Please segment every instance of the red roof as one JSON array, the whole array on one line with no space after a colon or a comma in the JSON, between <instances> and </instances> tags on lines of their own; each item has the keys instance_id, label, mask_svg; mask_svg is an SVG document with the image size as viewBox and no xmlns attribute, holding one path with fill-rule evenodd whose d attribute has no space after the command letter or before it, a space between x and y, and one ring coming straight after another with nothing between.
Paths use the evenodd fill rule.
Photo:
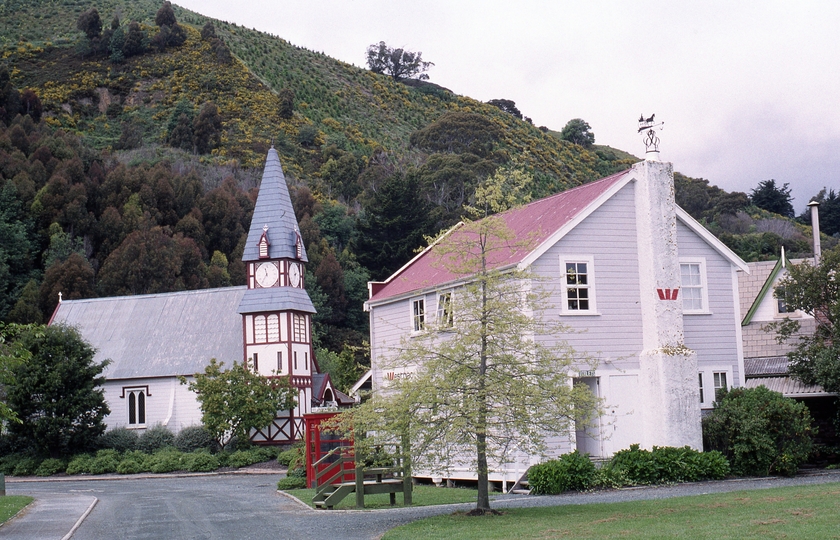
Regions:
<instances>
[{"instance_id":1,"label":"red roof","mask_svg":"<svg viewBox=\"0 0 840 540\"><path fill-rule=\"evenodd\" d=\"M499 214L515 236L502 248L488 253L489 268L499 268L520 263L553 234L573 220L613 186L629 174L629 170L554 195ZM453 272L444 267L441 256L429 248L384 282L373 288L374 293L369 301L374 302L414 291L433 287L456 280L464 276ZM440 241L441 245L452 244L464 238L466 233L456 228Z\"/></svg>"}]
</instances>

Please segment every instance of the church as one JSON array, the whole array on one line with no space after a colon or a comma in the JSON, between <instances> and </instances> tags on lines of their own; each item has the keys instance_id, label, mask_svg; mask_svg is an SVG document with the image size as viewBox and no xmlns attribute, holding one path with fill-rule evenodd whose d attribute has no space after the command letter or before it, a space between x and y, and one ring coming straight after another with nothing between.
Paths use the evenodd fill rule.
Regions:
<instances>
[{"instance_id":1,"label":"church","mask_svg":"<svg viewBox=\"0 0 840 540\"><path fill-rule=\"evenodd\" d=\"M212 357L229 366L236 362L247 362L252 369L265 376L288 377L298 393L296 408L278 412L272 424L252 433L252 441L262 444L281 444L303 439L303 416L316 407L353 403L351 399L334 388L327 374L320 374L311 339L312 316L316 311L305 288L307 257L278 155L273 146L269 151L243 255L247 270L247 286L144 295L61 301L49 323L74 326L96 350L95 362L110 361L105 370L105 398L111 411L105 420L109 429L119 427L142 430L160 424L174 432L201 423L201 413L194 393L179 381L179 377L192 378L195 373L203 372Z\"/></svg>"}]
</instances>

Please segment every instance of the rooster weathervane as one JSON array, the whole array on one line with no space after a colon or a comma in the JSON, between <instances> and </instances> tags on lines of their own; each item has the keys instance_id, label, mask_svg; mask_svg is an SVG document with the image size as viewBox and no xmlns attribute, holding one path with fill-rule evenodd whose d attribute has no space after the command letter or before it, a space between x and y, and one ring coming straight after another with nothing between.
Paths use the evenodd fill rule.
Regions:
<instances>
[{"instance_id":1,"label":"rooster weathervane","mask_svg":"<svg viewBox=\"0 0 840 540\"><path fill-rule=\"evenodd\" d=\"M646 118L642 113L638 121L639 122L638 133L640 133L646 130L644 142L646 146L646 152L659 152L659 139L656 135L654 130L658 127L660 131L664 126L664 122L655 122L655 113Z\"/></svg>"}]
</instances>

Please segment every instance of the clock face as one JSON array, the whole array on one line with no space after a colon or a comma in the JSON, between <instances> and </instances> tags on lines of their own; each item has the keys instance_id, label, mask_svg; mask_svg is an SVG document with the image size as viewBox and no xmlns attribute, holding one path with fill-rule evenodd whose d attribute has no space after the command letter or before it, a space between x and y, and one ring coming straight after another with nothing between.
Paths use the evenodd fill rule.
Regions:
<instances>
[{"instance_id":1,"label":"clock face","mask_svg":"<svg viewBox=\"0 0 840 540\"><path fill-rule=\"evenodd\" d=\"M300 284L301 273L300 272L300 266L296 263L291 263L289 271L289 275L290 283L292 287L298 287Z\"/></svg>"},{"instance_id":2,"label":"clock face","mask_svg":"<svg viewBox=\"0 0 840 540\"><path fill-rule=\"evenodd\" d=\"M272 262L266 262L258 265L256 269L255 276L258 285L263 288L270 287L276 284L279 276L279 273L276 265Z\"/></svg>"}]
</instances>

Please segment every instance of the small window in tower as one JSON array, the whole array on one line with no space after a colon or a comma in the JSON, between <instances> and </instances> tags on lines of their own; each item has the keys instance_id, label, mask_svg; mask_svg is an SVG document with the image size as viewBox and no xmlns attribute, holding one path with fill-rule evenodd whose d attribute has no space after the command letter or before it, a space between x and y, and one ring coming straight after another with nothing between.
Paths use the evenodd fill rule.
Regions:
<instances>
[{"instance_id":1,"label":"small window in tower","mask_svg":"<svg viewBox=\"0 0 840 540\"><path fill-rule=\"evenodd\" d=\"M293 338L295 342L306 343L306 316L304 315L295 313L293 316Z\"/></svg>"},{"instance_id":2,"label":"small window in tower","mask_svg":"<svg viewBox=\"0 0 840 540\"><path fill-rule=\"evenodd\" d=\"M309 369L308 355L308 351L304 353L305 364L304 369L307 370Z\"/></svg>"},{"instance_id":3,"label":"small window in tower","mask_svg":"<svg viewBox=\"0 0 840 540\"><path fill-rule=\"evenodd\" d=\"M276 342L280 341L279 324L279 317L276 313L268 316L267 321L267 336L268 342Z\"/></svg>"},{"instance_id":4,"label":"small window in tower","mask_svg":"<svg viewBox=\"0 0 840 540\"><path fill-rule=\"evenodd\" d=\"M282 359L282 351L278 351L277 354L277 365L276 370L278 374L282 372L283 368Z\"/></svg>"},{"instance_id":5,"label":"small window in tower","mask_svg":"<svg viewBox=\"0 0 840 540\"><path fill-rule=\"evenodd\" d=\"M296 370L297 370L297 352L296 350L293 354L293 369Z\"/></svg>"},{"instance_id":6,"label":"small window in tower","mask_svg":"<svg viewBox=\"0 0 840 540\"><path fill-rule=\"evenodd\" d=\"M266 317L262 315L254 317L254 323L255 343L266 343L267 337Z\"/></svg>"},{"instance_id":7,"label":"small window in tower","mask_svg":"<svg viewBox=\"0 0 840 540\"><path fill-rule=\"evenodd\" d=\"M253 366L254 372L259 372L258 357L258 353L254 353L253 356Z\"/></svg>"}]
</instances>

